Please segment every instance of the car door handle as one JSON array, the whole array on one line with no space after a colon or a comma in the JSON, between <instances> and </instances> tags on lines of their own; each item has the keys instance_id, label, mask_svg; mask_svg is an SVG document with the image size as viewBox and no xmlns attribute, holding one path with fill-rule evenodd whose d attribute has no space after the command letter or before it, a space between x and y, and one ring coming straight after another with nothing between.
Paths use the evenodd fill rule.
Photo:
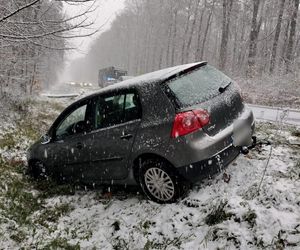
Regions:
<instances>
[{"instance_id":1,"label":"car door handle","mask_svg":"<svg viewBox=\"0 0 300 250\"><path fill-rule=\"evenodd\" d=\"M83 148L83 144L80 142L79 141L76 145L77 150L78 149L82 149Z\"/></svg>"},{"instance_id":2,"label":"car door handle","mask_svg":"<svg viewBox=\"0 0 300 250\"><path fill-rule=\"evenodd\" d=\"M128 140L134 136L131 134L123 134L124 135L120 136L121 139L124 140L122 139Z\"/></svg>"}]
</instances>

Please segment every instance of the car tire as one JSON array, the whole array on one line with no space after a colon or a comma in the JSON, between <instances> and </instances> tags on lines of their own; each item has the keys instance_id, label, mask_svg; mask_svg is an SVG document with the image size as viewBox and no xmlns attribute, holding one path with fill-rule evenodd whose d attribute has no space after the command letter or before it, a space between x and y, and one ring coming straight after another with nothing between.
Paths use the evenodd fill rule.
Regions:
<instances>
[{"instance_id":1,"label":"car tire","mask_svg":"<svg viewBox=\"0 0 300 250\"><path fill-rule=\"evenodd\" d=\"M153 159L148 159L140 163L139 174L139 182L142 189L147 196L152 200L158 203L172 203L178 200L184 194L185 188L185 183L175 171L170 164L165 161Z\"/></svg>"}]
</instances>

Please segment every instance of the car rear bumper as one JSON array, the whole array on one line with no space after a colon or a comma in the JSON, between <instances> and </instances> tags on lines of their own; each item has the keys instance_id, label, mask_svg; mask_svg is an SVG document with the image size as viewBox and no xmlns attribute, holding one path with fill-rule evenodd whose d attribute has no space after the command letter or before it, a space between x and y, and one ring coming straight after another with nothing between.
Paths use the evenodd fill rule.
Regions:
<instances>
[{"instance_id":1,"label":"car rear bumper","mask_svg":"<svg viewBox=\"0 0 300 250\"><path fill-rule=\"evenodd\" d=\"M176 167L180 175L191 182L195 182L211 176L217 173L225 167L238 156L243 146L250 146L252 143L252 137L255 128L255 124L252 111L245 107L244 111L240 114L235 123L240 125L238 126L232 124L214 136L209 136L204 133L198 133L192 134L187 142L182 144L185 149L178 153L181 157L175 157L178 159ZM240 135L239 144L235 144L234 136L235 132L239 132L244 127L250 128L248 135L243 133Z\"/></svg>"},{"instance_id":2,"label":"car rear bumper","mask_svg":"<svg viewBox=\"0 0 300 250\"><path fill-rule=\"evenodd\" d=\"M215 155L207 159L197 162L190 164L189 165L177 168L179 174L185 179L193 183L209 178L216 174L220 172L232 162L240 153L240 147L235 147L232 145Z\"/></svg>"},{"instance_id":3,"label":"car rear bumper","mask_svg":"<svg viewBox=\"0 0 300 250\"><path fill-rule=\"evenodd\" d=\"M208 159L222 151L232 145L237 146L249 146L252 142L251 140L255 125L252 111L245 107L244 111L237 118L234 123L231 124L213 136L210 136L202 130L180 137L173 139L169 147L168 156L168 160L177 168L188 165L191 163L198 162ZM242 133L238 136L239 140L238 139L239 144L235 144L234 135L239 133L243 127L251 128L250 129L248 134Z\"/></svg>"}]
</instances>

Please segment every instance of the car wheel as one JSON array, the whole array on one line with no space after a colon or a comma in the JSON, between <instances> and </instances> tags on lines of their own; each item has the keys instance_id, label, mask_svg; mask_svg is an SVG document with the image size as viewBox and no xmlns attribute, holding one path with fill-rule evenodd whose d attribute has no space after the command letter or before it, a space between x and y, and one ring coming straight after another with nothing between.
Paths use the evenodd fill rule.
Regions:
<instances>
[{"instance_id":1,"label":"car wheel","mask_svg":"<svg viewBox=\"0 0 300 250\"><path fill-rule=\"evenodd\" d=\"M174 202L183 195L184 187L184 183L179 177L168 163L163 161L150 159L141 163L139 174L139 182L145 194L152 200L159 203L170 203Z\"/></svg>"}]
</instances>

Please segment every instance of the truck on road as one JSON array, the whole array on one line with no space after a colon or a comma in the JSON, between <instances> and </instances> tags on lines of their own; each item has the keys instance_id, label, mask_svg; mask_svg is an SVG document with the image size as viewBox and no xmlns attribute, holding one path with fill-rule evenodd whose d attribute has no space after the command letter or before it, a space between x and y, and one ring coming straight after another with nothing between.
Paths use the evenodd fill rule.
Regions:
<instances>
[{"instance_id":1,"label":"truck on road","mask_svg":"<svg viewBox=\"0 0 300 250\"><path fill-rule=\"evenodd\" d=\"M104 68L99 70L98 75L98 86L102 88L115 83L123 80L122 78L125 76L127 76L127 71L111 66L111 67Z\"/></svg>"}]
</instances>

